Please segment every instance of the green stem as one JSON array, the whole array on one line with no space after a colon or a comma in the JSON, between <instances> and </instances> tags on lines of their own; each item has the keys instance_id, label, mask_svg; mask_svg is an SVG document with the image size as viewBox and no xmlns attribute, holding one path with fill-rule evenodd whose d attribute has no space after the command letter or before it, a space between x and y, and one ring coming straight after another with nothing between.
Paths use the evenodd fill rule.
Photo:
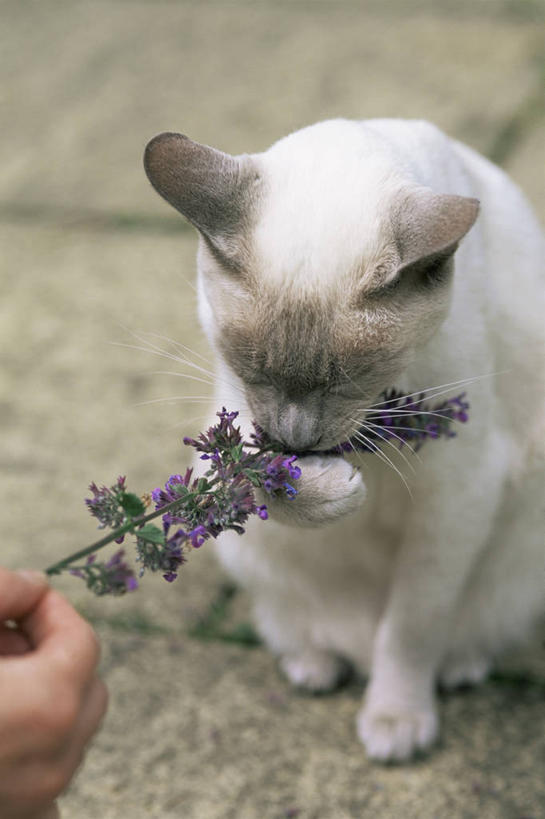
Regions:
<instances>
[{"instance_id":1,"label":"green stem","mask_svg":"<svg viewBox=\"0 0 545 819\"><path fill-rule=\"evenodd\" d=\"M139 527L159 516L184 504L187 500L199 496L213 494L215 492L206 491L189 493L143 517L131 519L122 526L114 530L107 535L85 548L74 553L44 570L47 575L55 575L59 574L72 563L76 560L87 556L102 548L127 533L134 533L135 527Z\"/></svg>"}]
</instances>

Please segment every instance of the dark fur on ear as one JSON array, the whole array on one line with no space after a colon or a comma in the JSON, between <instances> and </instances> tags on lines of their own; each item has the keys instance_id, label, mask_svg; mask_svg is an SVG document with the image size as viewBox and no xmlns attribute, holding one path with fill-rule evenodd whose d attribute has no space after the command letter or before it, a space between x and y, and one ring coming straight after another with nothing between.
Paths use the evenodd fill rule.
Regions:
<instances>
[{"instance_id":1,"label":"dark fur on ear","mask_svg":"<svg viewBox=\"0 0 545 819\"><path fill-rule=\"evenodd\" d=\"M479 200L458 195L436 194L426 188L420 188L407 192L402 198L393 217L393 228L400 259L400 269L428 260L432 262L437 259L446 260L456 249L460 241L473 225L477 217L479 209Z\"/></svg>"},{"instance_id":2,"label":"dark fur on ear","mask_svg":"<svg viewBox=\"0 0 545 819\"><path fill-rule=\"evenodd\" d=\"M241 234L246 226L251 208L252 191L259 178L257 169L250 157L244 155L235 157L198 143L179 133L162 133L152 139L145 148L144 163L145 171L152 185L161 196L188 219L204 236L213 242L217 238L231 238Z\"/></svg>"}]
</instances>

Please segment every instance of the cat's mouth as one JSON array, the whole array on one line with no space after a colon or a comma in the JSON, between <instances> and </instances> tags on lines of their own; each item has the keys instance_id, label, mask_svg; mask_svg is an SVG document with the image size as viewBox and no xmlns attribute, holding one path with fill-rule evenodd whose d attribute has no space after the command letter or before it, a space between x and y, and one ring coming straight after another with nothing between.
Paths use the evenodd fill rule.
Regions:
<instances>
[{"instance_id":1,"label":"cat's mouth","mask_svg":"<svg viewBox=\"0 0 545 819\"><path fill-rule=\"evenodd\" d=\"M354 452L355 448L351 442L348 433L344 438L340 436L335 439L322 434L311 444L302 448L291 446L285 441L280 440L272 436L261 427L254 422L255 425L260 431L267 444L271 450L284 453L287 456L292 455L296 455L298 459L303 459L307 457L319 455L337 455L341 457L347 453ZM343 441L340 443L334 443L339 440Z\"/></svg>"},{"instance_id":2,"label":"cat's mouth","mask_svg":"<svg viewBox=\"0 0 545 819\"><path fill-rule=\"evenodd\" d=\"M455 423L466 423L469 417L468 413L470 406L465 393L435 401L442 393L428 397L427 391L407 394L393 388L380 394L382 399L369 409L359 425L354 427L345 438L341 437L328 442L328 436L322 433L315 442L303 448L291 447L285 442L272 439L260 428L263 433L270 441L272 447L301 458L313 455L343 456L352 453L365 452L376 453L386 444L401 449L406 446L411 452L416 452L427 440L441 438L451 438L456 436Z\"/></svg>"}]
</instances>

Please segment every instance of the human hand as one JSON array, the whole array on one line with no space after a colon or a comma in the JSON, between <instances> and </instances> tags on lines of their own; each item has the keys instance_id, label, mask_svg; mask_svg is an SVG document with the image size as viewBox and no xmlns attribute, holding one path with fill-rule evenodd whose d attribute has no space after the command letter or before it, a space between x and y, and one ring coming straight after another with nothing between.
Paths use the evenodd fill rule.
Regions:
<instances>
[{"instance_id":1,"label":"human hand","mask_svg":"<svg viewBox=\"0 0 545 819\"><path fill-rule=\"evenodd\" d=\"M85 747L97 729L106 709L108 692L96 673L99 651L97 639L92 629L62 596L48 587L45 576L34 572L12 572L0 567L0 816L4 819L54 819L59 815L53 801L65 788L82 760Z\"/></svg>"}]
</instances>

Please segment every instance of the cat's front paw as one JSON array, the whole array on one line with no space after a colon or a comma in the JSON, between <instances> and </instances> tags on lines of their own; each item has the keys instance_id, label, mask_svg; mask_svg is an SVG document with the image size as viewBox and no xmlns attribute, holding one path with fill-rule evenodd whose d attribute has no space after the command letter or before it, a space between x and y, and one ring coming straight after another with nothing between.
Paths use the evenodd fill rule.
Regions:
<instances>
[{"instance_id":1,"label":"cat's front paw","mask_svg":"<svg viewBox=\"0 0 545 819\"><path fill-rule=\"evenodd\" d=\"M369 758L381 762L400 762L409 760L415 755L429 749L437 739L439 728L439 723L436 709L434 703L429 703L427 707L392 707L380 706L369 703L364 705L357 717L357 727L358 735L365 748Z\"/></svg>"},{"instance_id":2,"label":"cat's front paw","mask_svg":"<svg viewBox=\"0 0 545 819\"><path fill-rule=\"evenodd\" d=\"M484 681L490 672L492 665L491 659L487 655L473 654L469 654L466 656L458 656L448 657L441 670L439 676L440 685L447 690L455 689L460 687L476 685Z\"/></svg>"},{"instance_id":3,"label":"cat's front paw","mask_svg":"<svg viewBox=\"0 0 545 819\"><path fill-rule=\"evenodd\" d=\"M366 497L366 489L360 471L341 456L312 455L301 458L299 462L302 474L297 483L297 495L294 499L282 498L267 499L267 505L271 516L283 522L312 527L331 523L356 511Z\"/></svg>"},{"instance_id":4,"label":"cat's front paw","mask_svg":"<svg viewBox=\"0 0 545 819\"><path fill-rule=\"evenodd\" d=\"M346 675L346 667L340 659L330 653L314 649L310 649L297 655L286 655L282 657L280 664L282 669L292 684L299 688L315 693L322 693L330 691L337 687Z\"/></svg>"}]
</instances>

